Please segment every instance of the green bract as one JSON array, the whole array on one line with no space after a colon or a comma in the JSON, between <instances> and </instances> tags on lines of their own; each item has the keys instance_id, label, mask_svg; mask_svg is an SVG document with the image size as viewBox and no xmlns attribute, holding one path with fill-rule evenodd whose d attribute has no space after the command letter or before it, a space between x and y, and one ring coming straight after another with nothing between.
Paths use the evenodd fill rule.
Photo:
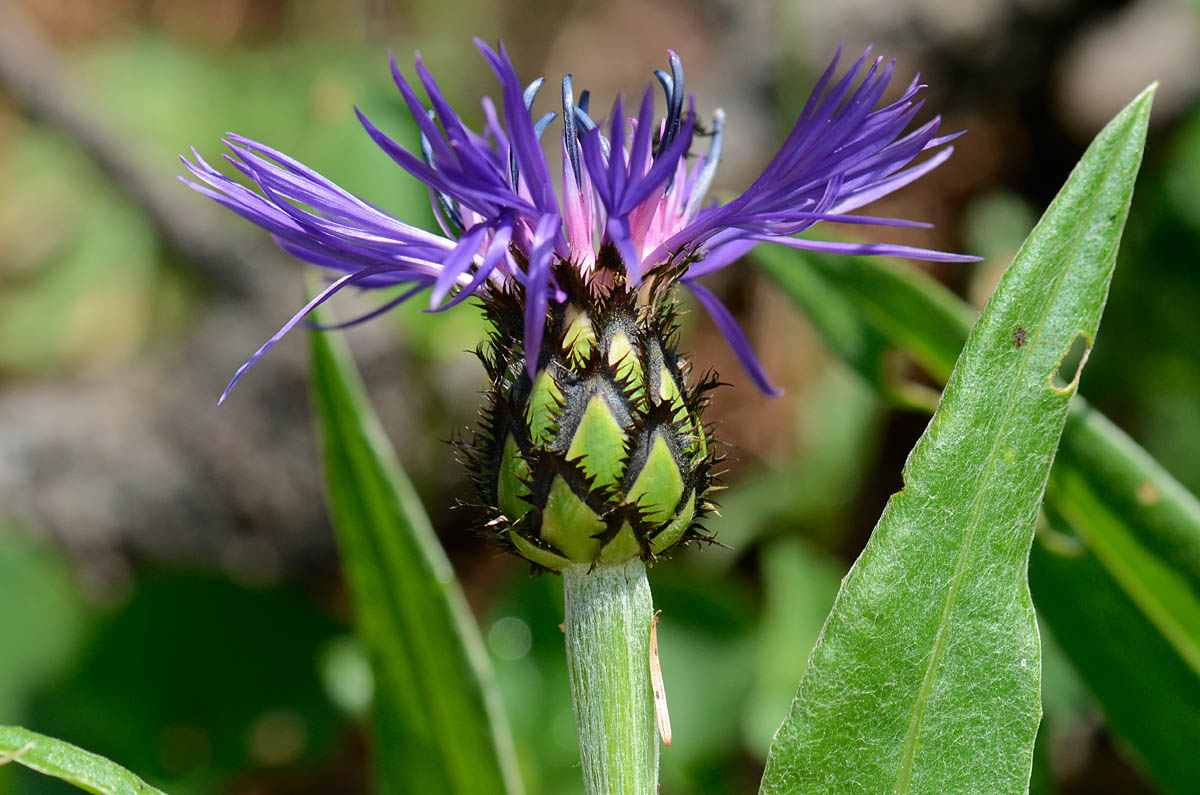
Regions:
<instances>
[{"instance_id":1,"label":"green bract","mask_svg":"<svg viewBox=\"0 0 1200 795\"><path fill-rule=\"evenodd\" d=\"M684 540L707 538L697 521L713 507L706 497L712 486L713 446L700 418L708 390L718 383L712 373L688 386L689 363L677 352L675 313L666 278L639 291L627 291L619 267L605 266L617 258L606 249L596 270L584 280L572 266L558 269L556 279L569 298L550 306L535 379L529 377L522 345L523 301L516 291L493 292L484 299L485 310L496 331L479 351L492 383L473 444L463 446L490 519L489 525L506 545L541 568L558 571L571 564L616 565L636 558L651 559Z\"/></svg>"}]
</instances>

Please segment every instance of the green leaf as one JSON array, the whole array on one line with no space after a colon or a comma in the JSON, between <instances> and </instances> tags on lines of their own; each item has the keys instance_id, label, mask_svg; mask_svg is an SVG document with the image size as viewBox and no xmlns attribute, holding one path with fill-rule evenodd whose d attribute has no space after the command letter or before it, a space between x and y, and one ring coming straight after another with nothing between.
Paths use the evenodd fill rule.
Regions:
<instances>
[{"instance_id":1,"label":"green leaf","mask_svg":"<svg viewBox=\"0 0 1200 795\"><path fill-rule=\"evenodd\" d=\"M341 336L316 331L312 335L313 386L324 452L327 499L354 605L357 628L367 650L376 677L376 750L385 792L410 792L418 781L422 793L518 793L521 789L512 744L477 628L449 562L368 401L362 384Z\"/></svg>"},{"instance_id":2,"label":"green leaf","mask_svg":"<svg viewBox=\"0 0 1200 795\"><path fill-rule=\"evenodd\" d=\"M1076 466L1065 466L1054 470L1048 494L1056 496L1051 507L1079 537L1108 573L1196 676L1200 678L1200 599L1185 571L1155 553L1154 549L1143 541L1121 513L1122 505L1114 503L1110 492L1105 500Z\"/></svg>"},{"instance_id":3,"label":"green leaf","mask_svg":"<svg viewBox=\"0 0 1200 795\"><path fill-rule=\"evenodd\" d=\"M1200 767L1196 763L1196 748L1200 746L1200 679L1165 639L1148 624L1141 609L1081 541L1054 529L1041 528L1033 545L1029 575L1040 618L1048 622L1086 685L1100 702L1117 734L1129 744L1160 786L1173 793L1200 793Z\"/></svg>"},{"instance_id":4,"label":"green leaf","mask_svg":"<svg viewBox=\"0 0 1200 795\"><path fill-rule=\"evenodd\" d=\"M894 261L865 257L842 257L768 247L754 254L762 267L807 314L829 346L882 394L901 406L923 408L920 385L897 382L885 362L901 349L937 381L944 381L970 328L972 309L923 271ZM1148 548L1174 565L1200 589L1200 502L1121 430L1080 398L1072 406L1054 473L1071 471L1084 478ZM875 339L868 356L856 340ZM1070 495L1050 494L1048 500L1070 499Z\"/></svg>"},{"instance_id":5,"label":"green leaf","mask_svg":"<svg viewBox=\"0 0 1200 795\"><path fill-rule=\"evenodd\" d=\"M919 386L895 383L883 361L900 348L933 377L944 382L970 327L972 309L922 270L893 261L864 257L845 258L768 248L755 254L763 268L806 313L832 348L883 395L902 405L921 408L921 401L910 399ZM1076 470L1128 522L1144 544L1175 565L1200 589L1200 502L1132 440L1081 398L1073 404L1054 471ZM873 334L885 341L874 359L860 360L845 354L850 340ZM822 317L832 307L839 307L839 318L826 322Z\"/></svg>"},{"instance_id":6,"label":"green leaf","mask_svg":"<svg viewBox=\"0 0 1200 795\"><path fill-rule=\"evenodd\" d=\"M826 791L852 788L875 792L1026 791L1040 712L1040 648L1025 571L1039 505L1077 381L1077 373L1065 373L1066 386L1055 386L1054 378L1077 338L1095 339L1141 156L1154 88L1145 91L1100 132L1001 280L962 350L934 417L905 464L903 489L891 498L864 552L845 579L769 757L762 787L764 793Z\"/></svg>"},{"instance_id":7,"label":"green leaf","mask_svg":"<svg viewBox=\"0 0 1200 795\"><path fill-rule=\"evenodd\" d=\"M0 764L17 763L37 772L60 779L88 792L103 795L162 795L160 791L111 761L67 743L17 727L0 726Z\"/></svg>"},{"instance_id":8,"label":"green leaf","mask_svg":"<svg viewBox=\"0 0 1200 795\"><path fill-rule=\"evenodd\" d=\"M1080 399L1068 419L1058 463L1053 470L1055 479L1072 479L1085 481L1094 498L1101 501L1114 519L1124 524L1135 540L1172 567L1190 583L1193 593L1200 593L1200 501L1159 465L1150 455L1094 408ZM1074 501L1078 491L1065 488L1061 501ZM1063 513L1079 512L1063 504ZM1200 632L1193 641L1200 644Z\"/></svg>"},{"instance_id":9,"label":"green leaf","mask_svg":"<svg viewBox=\"0 0 1200 795\"><path fill-rule=\"evenodd\" d=\"M1090 561L1101 568L1109 587L1126 589L1122 599L1147 611L1128 650L1159 645L1176 655L1170 666L1188 668L1200 638L1183 629L1195 626L1196 595L1200 590L1200 502L1129 437L1080 397L1073 402L1051 478L1046 505L1071 518L1081 542L1091 548L1099 544L1125 544L1130 556L1095 548ZM840 325L825 324L821 314L808 315L820 333L839 354L838 334L850 323L884 336L889 347L908 344L902 336L882 331L908 328L922 335L936 335L935 325L943 326L943 344L928 338L916 351L939 351L935 357L912 355L932 376L949 370L954 358L947 351L966 338L968 322L955 332L954 317L969 317L971 309L946 289L910 264L879 258L842 258L794 251L773 252L770 260L755 254L769 274L806 310L820 295L796 289L807 282L787 279L789 271L805 271L817 285L836 297L854 319L839 318ZM1036 606L1055 631L1078 636L1078 642L1066 645L1073 662L1085 677L1099 658L1107 660L1113 681L1139 681L1154 665L1128 653L1114 654L1099 618L1078 618L1093 630L1086 632L1058 605L1058 599L1085 606L1092 597L1092 587L1086 577L1067 577L1051 589L1045 577L1031 582ZM1156 732L1130 722L1143 713L1125 708L1126 689L1092 686L1116 731L1131 744L1159 781L1169 782L1175 770L1192 767L1192 752L1172 761L1169 754L1180 745L1161 742ZM843 354L843 358L885 397L894 396L894 386L880 381L872 369ZM1194 748L1200 744L1200 734L1189 721L1176 724ZM907 291L888 292L876 288L897 279L913 283ZM1190 589L1179 588L1179 576L1189 579ZM1153 575L1155 571L1163 573L1164 588Z\"/></svg>"}]
</instances>

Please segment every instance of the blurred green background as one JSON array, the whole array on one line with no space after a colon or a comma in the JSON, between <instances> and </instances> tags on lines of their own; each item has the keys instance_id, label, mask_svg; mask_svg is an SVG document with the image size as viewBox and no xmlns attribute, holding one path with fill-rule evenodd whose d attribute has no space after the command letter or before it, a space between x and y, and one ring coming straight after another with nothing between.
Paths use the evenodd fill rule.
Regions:
<instances>
[{"instance_id":1,"label":"blurred green background","mask_svg":"<svg viewBox=\"0 0 1200 795\"><path fill-rule=\"evenodd\" d=\"M172 180L189 145L213 160L227 129L273 144L404 219L432 225L425 192L371 144L352 114L356 105L403 142L416 143L386 68L390 48L405 69L418 48L461 113L478 122L478 98L495 86L469 38L504 39L523 78L572 72L602 110L617 90L638 91L671 46L681 54L702 115L721 105L729 116L726 156L716 186L727 195L747 185L782 140L838 40L899 58L897 89L920 70L930 108L966 134L948 165L872 209L937 224L886 239L984 255L979 266L938 266L934 274L978 306L1098 127L1149 81L1162 80L1151 136L1102 330L1081 389L1194 492L1200 480L1200 9L1180 0L1055 0L787 2L567 2L448 0L0 0L0 723L18 723L107 755L173 793L360 793L372 786L364 721L372 675L350 630L347 602L321 500L301 338L281 344L218 411L214 402L232 371L300 304L302 268L274 252L261 234ZM717 547L680 554L651 570L675 741L663 754L663 793L750 792L841 578L865 541L926 418L890 409L824 350L803 318L747 264L714 280L787 395L771 402L757 394L703 312L687 316L684 347L734 385L717 391L711 414L730 453ZM492 654L530 794L581 792L561 635L561 586L490 548L455 506L470 490L445 441L471 424L485 376L472 355L483 325L471 307L432 317L415 304L348 334L376 404L456 566ZM1108 731L1102 715L1055 644L1045 635L1045 723L1037 785L1042 793L1154 792ZM2 795L70 792L66 787L11 766L0 767Z\"/></svg>"}]
</instances>

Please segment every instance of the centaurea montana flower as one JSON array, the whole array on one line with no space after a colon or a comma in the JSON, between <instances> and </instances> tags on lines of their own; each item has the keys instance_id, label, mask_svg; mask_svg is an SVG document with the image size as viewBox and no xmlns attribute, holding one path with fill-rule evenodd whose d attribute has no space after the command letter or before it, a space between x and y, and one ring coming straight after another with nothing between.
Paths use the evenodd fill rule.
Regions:
<instances>
[{"instance_id":1,"label":"centaurea montana flower","mask_svg":"<svg viewBox=\"0 0 1200 795\"><path fill-rule=\"evenodd\" d=\"M558 570L571 563L604 564L657 555L682 539L704 537L698 520L710 508L712 442L699 417L713 376L688 385L689 365L676 349L673 287L683 283L712 317L759 389L778 394L730 312L698 279L732 264L760 242L846 254L887 254L934 261L968 261L970 257L899 245L817 241L795 237L822 221L887 226L925 226L912 221L846 214L888 194L939 166L952 154L937 117L907 132L922 103L916 78L896 101L877 108L895 67L865 53L835 82L837 55L825 71L779 152L747 190L727 203L706 202L721 152L725 120L720 110L701 128L678 55L668 50L670 71L655 71L667 104L662 117L655 112L653 83L647 87L632 117L618 96L605 124L593 122L586 90L576 101L570 74L562 80L561 192L557 192L540 139L557 114L533 115L533 103L544 80L522 84L506 51L475 41L500 82L503 114L485 97L482 132L470 129L449 105L418 54L415 70L431 106L427 109L392 59L393 78L420 132L420 153L410 152L358 113L366 132L397 164L427 185L440 234L412 226L363 201L280 151L239 135L226 136L227 160L260 188L255 193L209 165L196 151L184 165L200 181L187 184L272 233L284 250L337 275L238 370L221 400L246 370L316 307L345 287L402 287L398 295L351 324L373 317L429 289L431 309L444 310L476 295L496 330L479 352L493 383L484 420L468 457L498 535L538 566ZM707 153L693 159L691 149L697 138L708 138Z\"/></svg>"}]
</instances>

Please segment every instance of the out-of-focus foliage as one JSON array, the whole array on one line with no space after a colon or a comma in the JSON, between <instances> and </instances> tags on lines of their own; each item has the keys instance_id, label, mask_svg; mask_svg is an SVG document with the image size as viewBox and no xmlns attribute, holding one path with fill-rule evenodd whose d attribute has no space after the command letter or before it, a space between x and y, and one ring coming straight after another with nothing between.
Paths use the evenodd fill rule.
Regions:
<instances>
[{"instance_id":1,"label":"out-of-focus foliage","mask_svg":"<svg viewBox=\"0 0 1200 795\"><path fill-rule=\"evenodd\" d=\"M1030 560L1030 585L1039 599L1039 616L1052 627L1089 688L1103 704L1108 719L1162 786L1171 792L1186 793L1196 791L1195 741L1200 734L1200 678L1165 637L1149 626L1144 612L1089 549L1071 534L1050 526L1041 529ZM1046 724L1042 732L1053 739L1065 715L1061 703L1046 703ZM1048 680L1043 689L1051 697L1060 691Z\"/></svg>"},{"instance_id":2,"label":"out-of-focus foliage","mask_svg":"<svg viewBox=\"0 0 1200 795\"><path fill-rule=\"evenodd\" d=\"M383 52L328 44L314 38L287 46L241 52L220 59L173 45L148 32L83 54L76 65L84 88L105 113L104 122L128 135L146 164L155 172L178 172L178 151L194 144L207 159L220 157L220 138L228 129L257 137L319 165L322 172L401 217L432 224L424 191L368 142L352 112L356 105L397 134L410 130L412 122L396 106ZM0 229L6 242L0 309L0 372L52 372L83 365L95 367L125 360L148 347L161 344L161 332L178 333L184 310L199 299L162 260L164 251L139 209L131 205L76 147L52 131L32 127L18 127L0 152L0 191L16 200L0 202ZM412 324L418 342L442 351L454 336L441 324ZM466 327L465 340L479 326L471 312L449 314L451 326ZM194 198L180 193L180 203L204 209Z\"/></svg>"},{"instance_id":3,"label":"out-of-focus foliage","mask_svg":"<svg viewBox=\"0 0 1200 795\"><path fill-rule=\"evenodd\" d=\"M468 37L505 38L524 76L575 71L577 84L638 90L668 45L682 53L699 107L729 110L727 157L717 189L746 186L791 124L833 40L866 38L938 4L877 4L856 23L871 30L806 37L801 17L835 18L823 4L539 4L223 0L209 4L92 0L80 4L24 3L56 38L70 78L150 171L178 174L175 155L193 143L211 161L226 129L281 147L402 218L432 225L425 194L368 142L351 113L355 103L398 139L416 144L387 73L387 48L403 63L419 47L471 122L479 122L475 99L493 85ZM0 611L0 723L20 723L119 760L167 792L356 793L368 791L365 715L373 680L331 560L313 560L284 572L285 584L183 559L131 558L119 544L75 538L69 528L24 526L0 538L0 603L23 608ZM684 344L734 385L717 391L718 434L734 441L721 514L710 526L729 547L683 552L649 572L662 616L661 651L676 738L662 757L664 793L750 792L757 785L769 738L780 721L842 574L857 554L925 420L879 401L755 276L715 282L789 392L781 401L763 401L715 343L700 312L689 315ZM41 385L84 399L87 382L177 350L215 299L130 204L61 133L0 105L0 399ZM442 441L468 419L484 376L468 356L483 328L468 306L431 318L414 305L374 324L397 334L354 337L379 363L364 373L381 414L412 437L398 452L420 489L484 632L530 794L580 792L561 636L562 605L555 579L536 579L474 540L464 517L443 508L467 492ZM1023 8L1020 51L1047 84L1077 33L1111 21L1094 3L964 4L886 51L932 84L928 107L949 114L947 129L969 128L952 160L881 213L934 219L939 230L916 242L986 255L981 268L938 269L935 276L978 304L1082 149L1057 124L1068 111L1041 92L1008 93L1017 75L986 72L1003 33L976 20L991 9ZM1193 491L1200 490L1200 312L1200 203L1200 112L1186 99L1152 136L1101 333L1083 380L1082 392ZM1109 721L1132 747L1175 748L1153 731L1194 718L1188 669L1177 660L1155 667L1162 685L1141 690L1150 661L1176 655L1100 565L1069 539L1055 556L1035 545L1032 581L1096 592L1065 615L1041 607L1074 663L1046 643L1040 793L1148 792L1138 753L1113 750ZM66 786L8 764L0 768L0 794L71 793ZM98 499L57 481L53 466L33 459L46 501ZM302 295L298 270L267 309L252 310L281 323ZM915 347L909 356L935 378L906 394L927 407L938 373ZM884 363L892 385L912 386L911 365L897 357ZM242 526L201 531L252 535L264 520L248 513ZM262 340L248 338L228 356L229 371ZM180 187L179 206L202 213L210 208ZM1143 16L1164 3L1109 3ZM216 377L196 405L212 403L222 385ZM99 716L112 708L122 716L117 726ZM258 234L232 221L231 236ZM0 451L13 430L0 423ZM594 93L602 113L608 89Z\"/></svg>"},{"instance_id":4,"label":"out-of-focus foliage","mask_svg":"<svg viewBox=\"0 0 1200 795\"><path fill-rule=\"evenodd\" d=\"M36 696L13 714L47 733L116 760L150 781L169 783L171 793L206 792L254 767L317 766L335 755L340 716L323 686L318 666L325 649L341 633L338 625L306 599L288 591L246 589L210 575L159 572L139 583L130 601L117 614L92 616L90 631L75 640L81 647L69 672L46 678ZM13 792L54 792L52 785L19 779L23 786Z\"/></svg>"},{"instance_id":5,"label":"out-of-focus foliage","mask_svg":"<svg viewBox=\"0 0 1200 795\"><path fill-rule=\"evenodd\" d=\"M14 530L0 526L0 603L15 608L0 612L0 638L6 639L4 654L0 655L0 714L7 716L19 714L29 693L56 675L60 675L79 646L84 625L84 612L64 563L45 550L36 548L17 535Z\"/></svg>"},{"instance_id":6,"label":"out-of-focus foliage","mask_svg":"<svg viewBox=\"0 0 1200 795\"><path fill-rule=\"evenodd\" d=\"M1200 314L1190 309L1200 305L1200 196L1195 187L1200 179L1200 112L1193 112L1181 128L1166 140L1140 183L1129 229L1121 251L1122 263L1113 287L1113 298L1106 324L1104 344L1097 348L1090 372L1087 390L1092 399L1138 440L1193 493L1200 493L1200 422L1200 358L1197 354L1197 342L1200 338Z\"/></svg>"}]
</instances>

